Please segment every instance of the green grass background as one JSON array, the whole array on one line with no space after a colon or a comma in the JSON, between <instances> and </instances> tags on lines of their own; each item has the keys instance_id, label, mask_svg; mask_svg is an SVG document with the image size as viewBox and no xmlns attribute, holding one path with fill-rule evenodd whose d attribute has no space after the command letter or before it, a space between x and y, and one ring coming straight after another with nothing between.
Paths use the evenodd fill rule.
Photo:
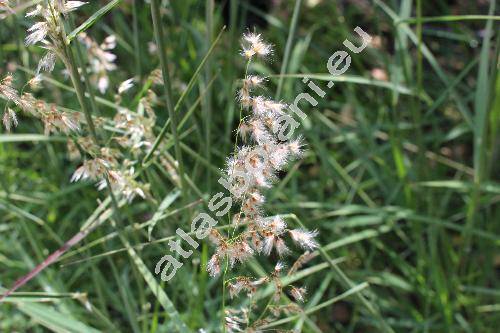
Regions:
<instances>
[{"instance_id":1,"label":"green grass background","mask_svg":"<svg viewBox=\"0 0 500 333\"><path fill-rule=\"evenodd\" d=\"M295 278L309 289L305 315L285 319L282 327L307 332L497 332L500 321L500 186L499 147L500 103L498 11L496 1L376 1L278 0L268 12L247 1L159 1L174 104L182 97L176 117L183 120L177 140L182 152L190 191L183 197L162 166L153 159L140 178L150 185L154 201L137 200L120 208L125 222L114 228L106 211L110 199L88 182L69 183L70 176L79 164L69 161L63 135L45 137L39 121L23 116L13 133L0 132L0 290L5 291L97 216L105 212L102 225L0 305L0 332L173 332L185 324L183 331L219 332L222 300L221 279L210 279L202 268L212 250L206 242L167 285L153 274L155 264L167 251L167 239L180 226L187 230L194 213L205 209L200 201L223 189L216 183L225 159L232 151L239 110L234 96L244 69L244 60L238 55L240 35L256 20L266 24L255 29L276 47L272 58L252 64L251 71L270 77L265 94L291 103L298 93L309 91L300 79L306 75L328 92L316 107L303 106L308 117L297 131L308 145L304 159L293 163L267 195L266 211L270 214L290 214L290 223L301 223L320 232L321 253ZM160 66L158 55L148 53L148 42L155 40L149 2L133 1L92 1L72 17L90 36L101 42L110 33L117 35L118 70L111 73L112 87L133 76L141 80L123 102L132 108L151 71ZM0 22L0 63L2 77L16 64L15 78L19 86L29 79L43 51L39 47L23 47L24 34L30 23L21 12ZM352 57L352 65L330 91L325 86L330 78L325 63L359 25L375 39L377 44ZM60 63L36 96L76 111L80 108L70 81L63 76ZM243 268L256 277L272 267L273 261L260 257ZM112 92L96 99L102 115L111 117L115 112ZM169 116L162 101L157 109L157 134ZM374 68L385 70L387 81L378 80L371 75ZM168 153L174 155L174 140L167 129L166 140L172 143ZM227 26L217 43L213 43L223 25ZM153 218L150 241L147 232ZM213 45L211 57L204 57Z\"/></svg>"}]
</instances>

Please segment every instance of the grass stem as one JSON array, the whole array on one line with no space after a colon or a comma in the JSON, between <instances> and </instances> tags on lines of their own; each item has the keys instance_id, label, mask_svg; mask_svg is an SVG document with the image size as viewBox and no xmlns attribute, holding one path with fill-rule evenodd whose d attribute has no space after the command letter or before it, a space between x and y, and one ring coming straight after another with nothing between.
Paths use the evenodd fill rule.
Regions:
<instances>
[{"instance_id":1,"label":"grass stem","mask_svg":"<svg viewBox=\"0 0 500 333\"><path fill-rule=\"evenodd\" d=\"M166 52L166 46L164 42L164 38L159 5L157 0L151 0L151 10L155 39L157 46L163 80L164 92L166 100L166 105L170 120L171 130L174 141L175 156L178 164L181 190L185 198L187 187L185 184L184 173L184 166L182 158L182 154L180 146L180 142L177 131L177 122L172 100L171 83L169 75L167 55Z\"/></svg>"}]
</instances>

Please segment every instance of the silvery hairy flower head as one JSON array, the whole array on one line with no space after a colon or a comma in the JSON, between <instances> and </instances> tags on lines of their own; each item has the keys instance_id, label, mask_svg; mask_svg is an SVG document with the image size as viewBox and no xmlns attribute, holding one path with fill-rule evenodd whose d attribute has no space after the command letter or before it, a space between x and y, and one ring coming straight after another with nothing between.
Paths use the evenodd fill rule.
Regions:
<instances>
[{"instance_id":1,"label":"silvery hairy flower head","mask_svg":"<svg viewBox=\"0 0 500 333\"><path fill-rule=\"evenodd\" d=\"M255 56L265 57L271 55L273 50L271 45L264 42L260 34L252 33L251 32L243 34L242 49L241 53L245 58L250 59Z\"/></svg>"},{"instance_id":2,"label":"silvery hairy flower head","mask_svg":"<svg viewBox=\"0 0 500 333\"><path fill-rule=\"evenodd\" d=\"M291 237L298 245L307 250L311 250L317 248L318 244L315 239L319 232L315 231L310 231L302 229L295 229L289 231Z\"/></svg>"}]
</instances>

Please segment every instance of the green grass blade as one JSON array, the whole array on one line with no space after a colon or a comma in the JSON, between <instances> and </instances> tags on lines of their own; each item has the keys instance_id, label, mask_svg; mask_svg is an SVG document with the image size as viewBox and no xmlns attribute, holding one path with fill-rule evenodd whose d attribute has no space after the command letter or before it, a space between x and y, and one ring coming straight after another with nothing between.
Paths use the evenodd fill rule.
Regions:
<instances>
[{"instance_id":1,"label":"green grass blade","mask_svg":"<svg viewBox=\"0 0 500 333\"><path fill-rule=\"evenodd\" d=\"M57 136L49 136L38 134L16 134L10 133L12 134L0 134L0 143L26 142L52 141L53 142L66 142L68 138Z\"/></svg>"},{"instance_id":2,"label":"green grass blade","mask_svg":"<svg viewBox=\"0 0 500 333\"><path fill-rule=\"evenodd\" d=\"M55 332L62 333L66 333L70 332L75 333L98 333L100 331L81 322L73 318L68 314L57 311L46 305L29 303L18 303L17 305L20 310L42 325Z\"/></svg>"},{"instance_id":3,"label":"green grass blade","mask_svg":"<svg viewBox=\"0 0 500 333\"><path fill-rule=\"evenodd\" d=\"M190 332L187 326L181 318L179 313L171 300L163 289L158 283L155 278L151 273L144 263L142 259L137 255L136 251L132 248L127 240L121 237L123 242L127 249L127 251L132 258L134 263L148 285L151 291L155 296L163 307L166 312L168 316L173 322L177 328L179 332L183 333L186 332Z\"/></svg>"},{"instance_id":4,"label":"green grass blade","mask_svg":"<svg viewBox=\"0 0 500 333\"><path fill-rule=\"evenodd\" d=\"M212 44L210 48L195 71L182 95L179 98L174 108L174 113L177 113L184 100L191 90L199 75L203 67L210 56L221 37L225 27L223 27L219 34ZM162 128L153 145L151 149L148 153L144 158L142 164L146 164L151 158L158 147L161 141L166 134L168 128L169 122L166 122Z\"/></svg>"},{"instance_id":5,"label":"green grass blade","mask_svg":"<svg viewBox=\"0 0 500 333\"><path fill-rule=\"evenodd\" d=\"M419 18L410 18L397 20L395 23L397 25L402 23L415 24L419 21L423 23L446 22L468 21L471 20L491 20L498 21L500 20L500 16L486 15L450 15L446 16L424 17Z\"/></svg>"},{"instance_id":6,"label":"green grass blade","mask_svg":"<svg viewBox=\"0 0 500 333\"><path fill-rule=\"evenodd\" d=\"M370 286L365 282L362 283L354 286L348 290L341 294L329 300L308 309L303 312L306 315L316 312L321 309L332 305L333 304L358 293ZM261 326L259 329L267 329L285 324L286 323L294 321L299 319L303 316L301 314L297 315L274 321L272 323Z\"/></svg>"},{"instance_id":7,"label":"green grass blade","mask_svg":"<svg viewBox=\"0 0 500 333\"><path fill-rule=\"evenodd\" d=\"M121 0L113 0L93 14L83 23L75 29L68 34L66 38L66 43L69 44L82 32L86 31L88 29L104 15L115 7L123 1Z\"/></svg>"},{"instance_id":8,"label":"green grass blade","mask_svg":"<svg viewBox=\"0 0 500 333\"><path fill-rule=\"evenodd\" d=\"M300 11L302 0L295 0L295 4L290 25L288 33L288 36L283 57L282 67L281 65L279 80L275 99L279 100L281 95L283 84L284 77L283 75L287 72L288 64L290 56L292 50L293 42L296 30L298 23L298 19Z\"/></svg>"}]
</instances>

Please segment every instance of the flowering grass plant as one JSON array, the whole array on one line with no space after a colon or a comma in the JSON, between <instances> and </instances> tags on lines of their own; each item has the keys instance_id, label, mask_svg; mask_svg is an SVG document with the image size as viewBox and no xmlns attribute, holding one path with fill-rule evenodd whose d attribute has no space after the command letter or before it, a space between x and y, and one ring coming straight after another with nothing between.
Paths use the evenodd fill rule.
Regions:
<instances>
[{"instance_id":1,"label":"flowering grass plant","mask_svg":"<svg viewBox=\"0 0 500 333\"><path fill-rule=\"evenodd\" d=\"M103 332L164 333L303 332L497 332L498 313L500 221L498 167L500 122L496 2L347 0L214 1L118 0L0 0L0 301L0 332Z\"/></svg>"}]
</instances>

